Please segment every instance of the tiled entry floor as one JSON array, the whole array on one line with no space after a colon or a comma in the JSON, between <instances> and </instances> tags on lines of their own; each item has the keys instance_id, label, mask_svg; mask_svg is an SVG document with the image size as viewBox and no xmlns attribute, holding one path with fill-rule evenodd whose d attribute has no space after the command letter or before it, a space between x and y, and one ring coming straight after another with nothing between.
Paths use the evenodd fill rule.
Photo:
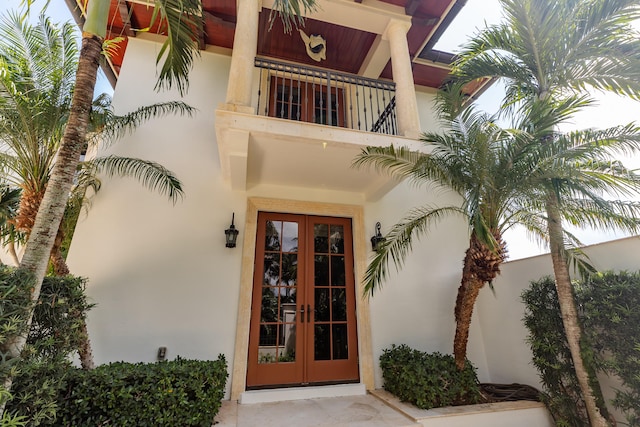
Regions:
<instances>
[{"instance_id":1,"label":"tiled entry floor","mask_svg":"<svg viewBox=\"0 0 640 427\"><path fill-rule=\"evenodd\" d=\"M216 427L366 427L406 427L421 426L404 415L388 406L379 399L371 395L357 395L359 396L336 397L286 401L269 403L239 404L234 401L224 401L220 412L216 418Z\"/></svg>"}]
</instances>

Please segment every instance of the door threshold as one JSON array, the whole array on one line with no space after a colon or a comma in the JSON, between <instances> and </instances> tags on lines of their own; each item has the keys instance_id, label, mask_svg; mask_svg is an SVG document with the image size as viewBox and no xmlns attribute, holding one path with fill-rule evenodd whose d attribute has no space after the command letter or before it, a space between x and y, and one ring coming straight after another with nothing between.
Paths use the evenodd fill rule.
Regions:
<instances>
[{"instance_id":1,"label":"door threshold","mask_svg":"<svg viewBox=\"0 0 640 427\"><path fill-rule=\"evenodd\" d=\"M242 393L238 402L242 404L264 403L284 401L334 397L365 395L366 391L365 385L361 383L346 384L319 386L293 387L289 388L268 389L247 391Z\"/></svg>"}]
</instances>

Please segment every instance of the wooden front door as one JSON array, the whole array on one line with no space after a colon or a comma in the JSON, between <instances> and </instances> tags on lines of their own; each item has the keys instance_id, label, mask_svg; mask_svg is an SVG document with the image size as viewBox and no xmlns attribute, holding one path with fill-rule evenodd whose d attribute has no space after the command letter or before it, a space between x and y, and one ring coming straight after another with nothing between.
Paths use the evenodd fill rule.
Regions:
<instances>
[{"instance_id":1,"label":"wooden front door","mask_svg":"<svg viewBox=\"0 0 640 427\"><path fill-rule=\"evenodd\" d=\"M247 378L247 388L325 383L356 382L359 378L355 306L355 285L353 269L353 249L350 219L260 212L258 220Z\"/></svg>"}]
</instances>

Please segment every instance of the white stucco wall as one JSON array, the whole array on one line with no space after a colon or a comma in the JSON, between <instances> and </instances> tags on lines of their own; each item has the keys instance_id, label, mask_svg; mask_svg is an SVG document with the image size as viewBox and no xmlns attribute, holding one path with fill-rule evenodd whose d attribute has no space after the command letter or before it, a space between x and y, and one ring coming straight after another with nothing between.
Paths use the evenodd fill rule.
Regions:
<instances>
[{"instance_id":1,"label":"white stucco wall","mask_svg":"<svg viewBox=\"0 0 640 427\"><path fill-rule=\"evenodd\" d=\"M422 89L416 92L416 95L419 108L419 117L421 129L422 132L437 132L440 130L440 126L435 109L435 103L436 93L435 89L422 88Z\"/></svg>"},{"instance_id":2,"label":"white stucco wall","mask_svg":"<svg viewBox=\"0 0 640 427\"><path fill-rule=\"evenodd\" d=\"M454 309L457 291L461 277L462 263L468 243L468 231L464 222L457 218L449 218L434 226L429 233L414 244L412 253L408 256L405 264L397 274L392 263L389 268L390 277L383 286L371 299L371 307L374 359L377 364L383 349L388 348L393 344L405 344L420 350L430 352L452 353L455 328ZM411 208L428 205L442 206L457 202L453 195L426 188L401 185L381 201L367 206L367 224L371 224L371 235L376 221L380 221L384 234L396 222L400 220ZM479 331L477 315L474 316L470 334L469 358L477 368L481 380L487 379L487 375L482 336ZM377 365L376 384L382 385L381 373Z\"/></svg>"},{"instance_id":3,"label":"white stucco wall","mask_svg":"<svg viewBox=\"0 0 640 427\"><path fill-rule=\"evenodd\" d=\"M203 52L190 76L190 89L184 101L199 110L193 118L167 117L151 121L111 148L109 152L157 161L176 173L184 184L185 198L174 206L162 196L152 193L130 179L105 179L87 217L83 217L78 226L68 260L72 273L90 278L88 294L97 304L88 317L96 362L124 361L154 361L158 347L166 346L169 360L178 355L189 358L212 359L219 353L225 354L232 370L238 307L242 249L225 249L223 230L228 227L233 211L241 233L245 218L247 197L255 196L332 203L363 205L367 226L373 235L375 221L381 221L385 231L411 208L429 203L442 205L455 200L441 191L400 185L376 203L365 203L362 195L344 192L261 185L253 186L249 191L234 191L222 180L215 137L214 111L225 99L230 57L212 52ZM427 351L451 352L454 331L453 310L467 238L466 227L459 220L449 219L435 226L427 237L416 243L413 252L400 273L393 273L383 289L371 299L372 338L375 366L383 348L402 343ZM177 92L157 92L153 89L156 80L155 57L159 44L140 37L130 39L126 57L114 96L114 104L120 113L154 102L179 99ZM486 379L488 374L481 335L474 318L469 357L479 369L480 378ZM419 93L422 129L436 130L432 114L433 93ZM376 386L381 387L380 371L376 370Z\"/></svg>"},{"instance_id":4,"label":"white stucco wall","mask_svg":"<svg viewBox=\"0 0 640 427\"><path fill-rule=\"evenodd\" d=\"M520 299L522 292L529 287L530 282L552 274L551 258L548 254L504 263L501 275L494 281L495 297L489 290L483 290L480 294L477 305L490 382L509 383L516 382L540 386L538 374L532 363L531 351L525 341L528 333L522 322L524 307ZM611 270L618 271L622 270L635 271L640 270L640 237L630 237L623 239L589 246L584 249L595 267L600 271ZM614 379L601 378L605 399L613 397L613 387L617 386ZM617 414L618 420L623 419Z\"/></svg>"},{"instance_id":5,"label":"white stucco wall","mask_svg":"<svg viewBox=\"0 0 640 427\"><path fill-rule=\"evenodd\" d=\"M70 271L90 278L88 293L98 305L90 313L89 324L96 360L100 363L117 360L153 361L159 346L167 346L169 359L179 355L192 358L213 359L221 352L232 358L233 351L240 268L240 251L225 249L223 230L229 226L232 212L236 211L236 224L242 223L246 203L243 195L233 193L220 180L213 119L214 110L224 99L230 58L204 52L190 76L190 90L184 101L198 110L194 118L166 117L149 122L109 150L117 154L157 161L173 171L183 182L186 197L173 206L166 198L151 192L130 179L106 179L87 217L80 221L69 256ZM157 93L153 89L156 79L155 54L158 44L140 39L131 39L114 98L117 111L122 112L155 102L180 99L176 92Z\"/></svg>"}]
</instances>

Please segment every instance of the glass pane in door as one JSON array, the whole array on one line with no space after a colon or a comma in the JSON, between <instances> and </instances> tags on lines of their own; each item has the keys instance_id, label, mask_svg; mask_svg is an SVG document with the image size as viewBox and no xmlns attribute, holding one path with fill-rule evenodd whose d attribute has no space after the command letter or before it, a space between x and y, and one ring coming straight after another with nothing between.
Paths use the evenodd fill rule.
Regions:
<instances>
[{"instance_id":1,"label":"glass pane in door","mask_svg":"<svg viewBox=\"0 0 640 427\"><path fill-rule=\"evenodd\" d=\"M260 331L258 353L258 364L295 362L296 354L296 316L298 281L298 224L294 222L278 221L267 221L266 225L264 255L264 270L260 317Z\"/></svg>"},{"instance_id":2,"label":"glass pane in door","mask_svg":"<svg viewBox=\"0 0 640 427\"><path fill-rule=\"evenodd\" d=\"M347 304L345 288L346 284L345 276L346 272L344 244L344 229L343 225L327 224L314 224L314 231L314 324L314 352L315 360L335 360L348 358L347 321Z\"/></svg>"}]
</instances>

